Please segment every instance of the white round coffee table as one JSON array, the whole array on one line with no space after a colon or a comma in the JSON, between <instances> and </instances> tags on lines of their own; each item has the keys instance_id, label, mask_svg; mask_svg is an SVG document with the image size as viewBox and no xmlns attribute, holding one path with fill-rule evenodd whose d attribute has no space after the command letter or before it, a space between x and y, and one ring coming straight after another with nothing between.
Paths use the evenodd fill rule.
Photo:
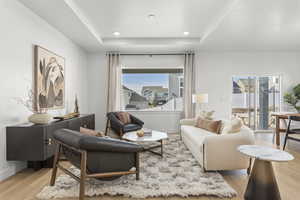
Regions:
<instances>
[{"instance_id":1,"label":"white round coffee table","mask_svg":"<svg viewBox=\"0 0 300 200\"><path fill-rule=\"evenodd\" d=\"M238 151L250 157L255 159L253 167L248 183L246 191L243 197L247 200L277 200L281 199L274 172L272 165L272 162L285 162L293 160L295 158L287 152L277 149L265 146L253 145L242 145L238 147Z\"/></svg>"},{"instance_id":2,"label":"white round coffee table","mask_svg":"<svg viewBox=\"0 0 300 200\"><path fill-rule=\"evenodd\" d=\"M142 143L153 142L157 142L161 143L158 145L152 146L145 148L144 147L144 151L148 151L154 154L158 155L163 156L163 140L168 138L168 137L167 133L154 130L152 130L152 135L146 135L142 137L140 137L137 135L137 131L129 132L125 133L122 137L122 139L133 142ZM160 153L152 150L157 148L160 148Z\"/></svg>"}]
</instances>

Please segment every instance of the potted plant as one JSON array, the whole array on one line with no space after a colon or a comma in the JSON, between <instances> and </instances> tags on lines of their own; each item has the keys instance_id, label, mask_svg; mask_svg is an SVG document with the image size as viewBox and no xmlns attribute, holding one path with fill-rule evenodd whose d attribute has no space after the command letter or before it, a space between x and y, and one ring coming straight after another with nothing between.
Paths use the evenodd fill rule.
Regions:
<instances>
[{"instance_id":1,"label":"potted plant","mask_svg":"<svg viewBox=\"0 0 300 200\"><path fill-rule=\"evenodd\" d=\"M290 93L286 93L284 96L284 101L296 109L299 114L300 112L300 107L299 103L300 99L300 84L298 84L298 85L294 87Z\"/></svg>"},{"instance_id":2,"label":"potted plant","mask_svg":"<svg viewBox=\"0 0 300 200\"><path fill-rule=\"evenodd\" d=\"M18 102L17 103L24 105L29 111L33 113L33 114L28 117L28 121L35 124L47 124L52 120L52 116L47 113L47 109L43 108L41 108L35 104L34 95L34 93L32 89L28 89L28 91L26 97L23 98L19 97L14 99Z\"/></svg>"}]
</instances>

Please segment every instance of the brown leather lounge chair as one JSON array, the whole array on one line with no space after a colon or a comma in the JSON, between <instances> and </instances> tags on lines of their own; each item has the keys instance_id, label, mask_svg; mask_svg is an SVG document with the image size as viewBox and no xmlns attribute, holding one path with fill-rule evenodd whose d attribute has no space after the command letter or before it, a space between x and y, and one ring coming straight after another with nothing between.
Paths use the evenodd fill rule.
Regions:
<instances>
[{"instance_id":1,"label":"brown leather lounge chair","mask_svg":"<svg viewBox=\"0 0 300 200\"><path fill-rule=\"evenodd\" d=\"M95 178L107 180L115 179L123 175L136 174L136 179L139 180L139 154L143 149L143 147L139 145L115 139L85 135L79 132L66 129L60 129L53 134L54 140L56 144L56 150L50 185L54 185L58 168L76 180L80 182L79 200L84 200L85 180L88 178ZM60 164L60 156L63 155L73 165L81 170L81 175L78 177Z\"/></svg>"}]
</instances>

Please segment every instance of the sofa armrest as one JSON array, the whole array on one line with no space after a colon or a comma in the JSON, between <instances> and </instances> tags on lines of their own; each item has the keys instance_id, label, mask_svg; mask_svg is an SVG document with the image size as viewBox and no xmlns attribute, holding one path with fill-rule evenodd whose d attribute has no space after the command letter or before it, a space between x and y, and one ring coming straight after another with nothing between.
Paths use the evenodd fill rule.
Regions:
<instances>
[{"instance_id":1,"label":"sofa armrest","mask_svg":"<svg viewBox=\"0 0 300 200\"><path fill-rule=\"evenodd\" d=\"M248 167L248 157L245 156L238 152L237 147L241 145L250 145L255 143L253 131L245 127L246 128L242 128L241 132L237 133L230 134L216 135L208 136L205 138L203 143L204 147L204 165L206 169L216 170L219 167L226 169L236 168L237 165L239 169L244 169Z\"/></svg>"},{"instance_id":2,"label":"sofa armrest","mask_svg":"<svg viewBox=\"0 0 300 200\"><path fill-rule=\"evenodd\" d=\"M144 124L144 122L136 117L132 115L130 115L131 121L135 124L139 124L137 125L143 126Z\"/></svg>"},{"instance_id":3,"label":"sofa armrest","mask_svg":"<svg viewBox=\"0 0 300 200\"><path fill-rule=\"evenodd\" d=\"M184 125L193 126L196 124L196 119L195 118L191 118L189 119L181 119L180 121L180 125Z\"/></svg>"},{"instance_id":4,"label":"sofa armrest","mask_svg":"<svg viewBox=\"0 0 300 200\"><path fill-rule=\"evenodd\" d=\"M110 138L97 137L89 136L85 136L81 138L80 143L80 149L83 149L88 151L99 152L110 152L129 153L140 152L144 149L141 145L116 139Z\"/></svg>"}]
</instances>

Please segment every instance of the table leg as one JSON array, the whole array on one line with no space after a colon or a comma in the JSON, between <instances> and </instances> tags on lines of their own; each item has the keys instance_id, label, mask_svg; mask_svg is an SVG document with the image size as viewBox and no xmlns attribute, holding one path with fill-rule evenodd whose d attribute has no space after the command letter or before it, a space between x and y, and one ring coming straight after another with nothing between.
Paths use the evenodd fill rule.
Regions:
<instances>
[{"instance_id":1,"label":"table leg","mask_svg":"<svg viewBox=\"0 0 300 200\"><path fill-rule=\"evenodd\" d=\"M161 157L163 157L163 140L160 140L161 146Z\"/></svg>"},{"instance_id":2,"label":"table leg","mask_svg":"<svg viewBox=\"0 0 300 200\"><path fill-rule=\"evenodd\" d=\"M161 143L155 146L151 146L147 148L144 148L144 151L147 151L160 156L163 157L163 140L160 140L157 142ZM160 148L160 152L153 151L152 149L157 149L155 148Z\"/></svg>"},{"instance_id":3,"label":"table leg","mask_svg":"<svg viewBox=\"0 0 300 200\"><path fill-rule=\"evenodd\" d=\"M248 183L246 191L244 196L245 200L279 200L281 199L279 191L276 180L274 174L272 163L268 161L258 160L260 159L255 159L253 167Z\"/></svg>"},{"instance_id":4,"label":"table leg","mask_svg":"<svg viewBox=\"0 0 300 200\"><path fill-rule=\"evenodd\" d=\"M280 146L280 120L279 116L276 116L276 134L275 132L276 136L276 145L279 146Z\"/></svg>"}]
</instances>

